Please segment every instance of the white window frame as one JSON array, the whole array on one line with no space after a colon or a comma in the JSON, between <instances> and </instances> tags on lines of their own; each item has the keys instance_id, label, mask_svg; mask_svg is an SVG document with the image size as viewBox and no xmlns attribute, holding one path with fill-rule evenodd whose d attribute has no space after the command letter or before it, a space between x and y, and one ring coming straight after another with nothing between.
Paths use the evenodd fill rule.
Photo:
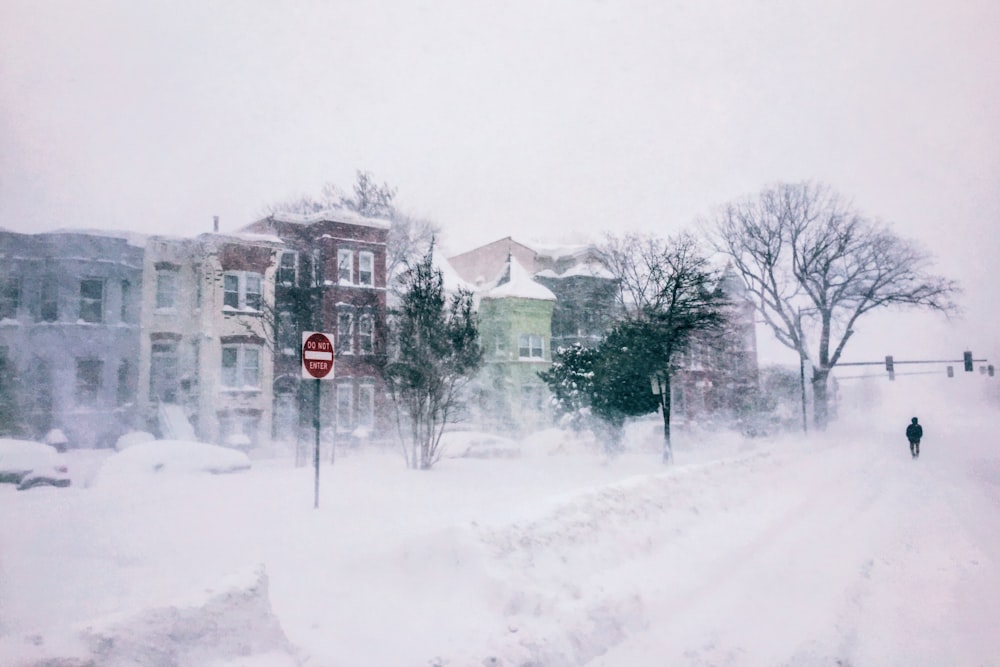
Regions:
<instances>
[{"instance_id":1,"label":"white window frame","mask_svg":"<svg viewBox=\"0 0 1000 667\"><path fill-rule=\"evenodd\" d=\"M280 253L276 277L277 284L285 286L294 286L298 284L298 266L299 260L297 252L287 250ZM291 267L285 266L286 258L290 258L291 262ZM287 279L289 271L291 275L291 280Z\"/></svg>"},{"instance_id":2,"label":"white window frame","mask_svg":"<svg viewBox=\"0 0 1000 667\"><path fill-rule=\"evenodd\" d=\"M355 326L358 351L360 355L369 355L374 353L375 333L375 323L373 314L367 312L363 312L357 317Z\"/></svg>"},{"instance_id":3,"label":"white window frame","mask_svg":"<svg viewBox=\"0 0 1000 667\"><path fill-rule=\"evenodd\" d=\"M220 373L220 385L224 390L233 391L259 391L261 387L261 374L262 349L261 345L243 343L223 344L222 347ZM227 356L231 356L235 361L231 366L227 365ZM255 368L253 376L247 378L251 368ZM248 363L250 359L255 359L254 367ZM235 356L227 355L227 351L234 352ZM235 377L229 378L230 373Z\"/></svg>"},{"instance_id":4,"label":"white window frame","mask_svg":"<svg viewBox=\"0 0 1000 667\"><path fill-rule=\"evenodd\" d=\"M360 251L358 254L358 284L364 286L374 286L375 282L375 256L373 252L367 251ZM365 264L368 264L368 269L364 269ZM367 272L367 280L364 278Z\"/></svg>"},{"instance_id":5,"label":"white window frame","mask_svg":"<svg viewBox=\"0 0 1000 667\"><path fill-rule=\"evenodd\" d=\"M544 360L545 352L544 337L537 334L520 334L518 342L518 351L519 359L526 360ZM527 349L527 354L521 353ZM535 353L537 349L538 354Z\"/></svg>"},{"instance_id":6,"label":"white window frame","mask_svg":"<svg viewBox=\"0 0 1000 667\"><path fill-rule=\"evenodd\" d=\"M156 310L174 310L177 308L179 271L175 269L167 269L161 268L156 270L156 293L155 298Z\"/></svg>"},{"instance_id":7,"label":"white window frame","mask_svg":"<svg viewBox=\"0 0 1000 667\"><path fill-rule=\"evenodd\" d=\"M155 340L151 342L149 375L150 379L149 393L151 401L168 400L173 402L177 401L180 388L179 378L180 360L179 344L174 340Z\"/></svg>"},{"instance_id":8,"label":"white window frame","mask_svg":"<svg viewBox=\"0 0 1000 667\"><path fill-rule=\"evenodd\" d=\"M0 278L0 319L17 319L18 311L21 305L22 283L20 277L15 276Z\"/></svg>"},{"instance_id":9,"label":"white window frame","mask_svg":"<svg viewBox=\"0 0 1000 667\"><path fill-rule=\"evenodd\" d=\"M95 406L101 402L102 395L104 360L92 357L82 357L76 359L76 369L74 399L77 406ZM96 373L88 379L81 371L86 370Z\"/></svg>"},{"instance_id":10,"label":"white window frame","mask_svg":"<svg viewBox=\"0 0 1000 667\"><path fill-rule=\"evenodd\" d=\"M354 349L355 318L354 313L349 310L342 309L337 311L336 318L336 337L335 335L336 354L353 355ZM348 323L346 336L342 326L342 318L346 318Z\"/></svg>"},{"instance_id":11,"label":"white window frame","mask_svg":"<svg viewBox=\"0 0 1000 667\"><path fill-rule=\"evenodd\" d=\"M350 249L342 248L337 250L337 283L343 285L353 285L354 265L354 252Z\"/></svg>"},{"instance_id":12,"label":"white window frame","mask_svg":"<svg viewBox=\"0 0 1000 667\"><path fill-rule=\"evenodd\" d=\"M226 271L223 275L223 310L233 312L248 312L257 313L261 312L263 301L263 277L260 273L244 271ZM229 290L225 281L231 278L236 278L236 290ZM236 305L226 302L229 294L236 294ZM250 286L255 283L258 288L256 292L249 290ZM256 307L251 305L254 294L258 303Z\"/></svg>"},{"instance_id":13,"label":"white window frame","mask_svg":"<svg viewBox=\"0 0 1000 667\"><path fill-rule=\"evenodd\" d=\"M80 279L80 301L79 320L91 323L104 323L104 306L106 291L105 279L91 277ZM100 285L100 297L94 297L84 296L84 283L96 283ZM97 308L97 319L86 319L84 316L85 309L92 308L95 304Z\"/></svg>"},{"instance_id":14,"label":"white window frame","mask_svg":"<svg viewBox=\"0 0 1000 667\"><path fill-rule=\"evenodd\" d=\"M284 310L279 313L277 318L278 334L277 338L279 345L280 353L285 356L295 356L299 354L298 346L300 337L295 325L294 313Z\"/></svg>"}]
</instances>

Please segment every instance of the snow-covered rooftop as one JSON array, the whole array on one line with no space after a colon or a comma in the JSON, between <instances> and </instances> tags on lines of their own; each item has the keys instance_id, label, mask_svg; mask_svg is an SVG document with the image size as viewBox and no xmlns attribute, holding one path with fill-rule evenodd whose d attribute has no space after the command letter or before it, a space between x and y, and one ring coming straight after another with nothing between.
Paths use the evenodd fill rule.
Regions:
<instances>
[{"instance_id":1,"label":"snow-covered rooftop","mask_svg":"<svg viewBox=\"0 0 1000 667\"><path fill-rule=\"evenodd\" d=\"M486 291L483 296L489 298L519 298L541 300L556 300L556 296L548 289L534 280L525 268L514 257L509 258L509 275L507 280Z\"/></svg>"},{"instance_id":2,"label":"snow-covered rooftop","mask_svg":"<svg viewBox=\"0 0 1000 667\"><path fill-rule=\"evenodd\" d=\"M319 212L308 214L302 214L282 212L276 212L270 216L274 221L296 224L310 224L325 221L340 222L382 229L389 229L390 223L385 220L368 218L346 208L331 208Z\"/></svg>"},{"instance_id":3,"label":"snow-covered rooftop","mask_svg":"<svg viewBox=\"0 0 1000 667\"><path fill-rule=\"evenodd\" d=\"M151 235L131 231L121 230L109 230L85 228L62 228L47 232L40 232L44 235L68 234L112 238L125 240L128 244L136 247L143 248L146 246L147 240Z\"/></svg>"},{"instance_id":4,"label":"snow-covered rooftop","mask_svg":"<svg viewBox=\"0 0 1000 667\"><path fill-rule=\"evenodd\" d=\"M461 277L442 253L435 252L432 257L433 267L441 271L443 280L443 285L446 291L452 293L456 292L460 289L473 291L475 287Z\"/></svg>"}]
</instances>

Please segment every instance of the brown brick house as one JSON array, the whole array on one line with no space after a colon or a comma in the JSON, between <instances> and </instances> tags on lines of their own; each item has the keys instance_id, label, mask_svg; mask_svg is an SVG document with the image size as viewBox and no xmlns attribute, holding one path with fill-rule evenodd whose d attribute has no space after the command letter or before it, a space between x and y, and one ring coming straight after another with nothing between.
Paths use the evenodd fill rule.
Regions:
<instances>
[{"instance_id":1,"label":"brown brick house","mask_svg":"<svg viewBox=\"0 0 1000 667\"><path fill-rule=\"evenodd\" d=\"M312 428L314 386L300 377L299 352L302 331L320 331L334 334L335 354L334 380L321 383L321 405L323 440L328 446L336 438L338 446L386 437L388 424L383 403L385 392L374 355L384 344L386 313L386 246L389 222L365 218L346 210L338 209L307 215L276 213L247 226L241 231L278 238L285 248L279 253L275 281L274 331L275 383L274 437L304 441L299 432Z\"/></svg>"}]
</instances>

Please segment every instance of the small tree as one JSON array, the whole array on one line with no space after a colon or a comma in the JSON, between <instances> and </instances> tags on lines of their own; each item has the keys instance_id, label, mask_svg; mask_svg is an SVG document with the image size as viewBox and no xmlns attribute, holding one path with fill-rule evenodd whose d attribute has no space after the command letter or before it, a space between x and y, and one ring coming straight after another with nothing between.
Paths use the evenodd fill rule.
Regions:
<instances>
[{"instance_id":1,"label":"small tree","mask_svg":"<svg viewBox=\"0 0 1000 667\"><path fill-rule=\"evenodd\" d=\"M551 395L551 403L557 415L575 431L580 431L587 428L595 391L595 370L599 361L599 352L594 348L589 348L577 343L569 347L559 347L553 357L552 364L547 370L539 372L538 376L546 383Z\"/></svg>"},{"instance_id":2,"label":"small tree","mask_svg":"<svg viewBox=\"0 0 1000 667\"><path fill-rule=\"evenodd\" d=\"M410 468L429 469L439 460L441 436L444 428L461 405L460 391L481 366L483 354L479 341L471 291L460 290L449 298L444 289L442 272L433 265L433 243L421 260L401 275L400 305L391 322L390 349L386 359L384 375L395 404L404 410L409 429L404 437L403 417L397 409L397 416L404 455Z\"/></svg>"},{"instance_id":3,"label":"small tree","mask_svg":"<svg viewBox=\"0 0 1000 667\"><path fill-rule=\"evenodd\" d=\"M645 414L659 407L663 418L664 462L672 460L670 424L671 410L670 384L680 354L685 351L694 337L717 335L725 321L723 309L727 303L725 295L718 288L718 276L711 268L696 239L689 233L665 240L650 236L628 235L620 238L609 236L602 249L604 263L618 281L620 303L626 319L615 327L602 346L604 372L613 375L614 382L604 383L608 388L608 409L622 410L625 415ZM650 376L655 376L659 383L659 395L650 401Z\"/></svg>"},{"instance_id":4,"label":"small tree","mask_svg":"<svg viewBox=\"0 0 1000 667\"><path fill-rule=\"evenodd\" d=\"M780 184L763 190L759 195L725 205L714 222L719 249L731 256L762 316L780 342L811 363L815 425L825 429L828 413L827 380L832 369L836 366L860 318L875 309L893 307L919 307L946 312L956 309L952 299L959 289L954 282L928 273L929 256L883 224L865 217L848 202L825 186L809 183Z\"/></svg>"}]
</instances>

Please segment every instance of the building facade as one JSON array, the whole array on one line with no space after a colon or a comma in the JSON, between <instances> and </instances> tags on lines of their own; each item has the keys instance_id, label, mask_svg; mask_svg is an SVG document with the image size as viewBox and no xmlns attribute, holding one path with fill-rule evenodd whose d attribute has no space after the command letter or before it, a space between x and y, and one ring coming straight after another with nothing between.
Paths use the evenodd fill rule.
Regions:
<instances>
[{"instance_id":1,"label":"building facade","mask_svg":"<svg viewBox=\"0 0 1000 667\"><path fill-rule=\"evenodd\" d=\"M709 419L720 419L736 423L755 408L759 390L759 372L756 336L755 307L749 299L743 282L731 266L727 266L717 287L727 298L728 304L725 308L726 322L722 335L711 339L695 338L685 352L671 385L673 411L680 421L692 422Z\"/></svg>"},{"instance_id":2,"label":"building facade","mask_svg":"<svg viewBox=\"0 0 1000 667\"><path fill-rule=\"evenodd\" d=\"M534 280L517 259L510 256L497 285L479 293L478 310L480 337L484 352L484 365L477 382L479 417L486 426L505 431L528 431L550 425L551 421L547 398L548 392L538 373L550 368L552 357L552 317L557 298L551 291Z\"/></svg>"},{"instance_id":3,"label":"building facade","mask_svg":"<svg viewBox=\"0 0 1000 667\"><path fill-rule=\"evenodd\" d=\"M303 441L313 425L315 381L301 379L299 351L303 331L318 331L333 334L335 349L334 379L320 381L320 392L322 440L330 447L334 441L339 446L383 439L389 435L388 405L377 359L385 345L386 301L386 250L389 222L361 217L349 211L337 209L309 215L275 214L244 227L243 232L267 235L280 239L283 246L276 264L274 317L276 328L274 397L275 437Z\"/></svg>"},{"instance_id":4,"label":"building facade","mask_svg":"<svg viewBox=\"0 0 1000 667\"><path fill-rule=\"evenodd\" d=\"M547 246L539 244L528 245L506 237L448 259L461 278L481 290L497 282L506 269L507 258L512 257L537 282L545 286L555 297L551 326L552 343L553 349L578 343L587 346L597 345L618 318L617 283L601 262L596 247L592 245Z\"/></svg>"},{"instance_id":5,"label":"building facade","mask_svg":"<svg viewBox=\"0 0 1000 667\"><path fill-rule=\"evenodd\" d=\"M65 445L69 448L111 446L120 434L132 428L135 420L140 334L141 293L143 288L143 240L94 232L64 232L20 234L0 230L0 429L3 433L41 439L57 429L65 435Z\"/></svg>"},{"instance_id":6,"label":"building facade","mask_svg":"<svg viewBox=\"0 0 1000 667\"><path fill-rule=\"evenodd\" d=\"M146 244L138 396L144 427L162 437L199 440L252 451L271 441L273 392L273 325L274 284L281 245L278 240L240 235L204 234L196 238L151 237Z\"/></svg>"}]
</instances>

